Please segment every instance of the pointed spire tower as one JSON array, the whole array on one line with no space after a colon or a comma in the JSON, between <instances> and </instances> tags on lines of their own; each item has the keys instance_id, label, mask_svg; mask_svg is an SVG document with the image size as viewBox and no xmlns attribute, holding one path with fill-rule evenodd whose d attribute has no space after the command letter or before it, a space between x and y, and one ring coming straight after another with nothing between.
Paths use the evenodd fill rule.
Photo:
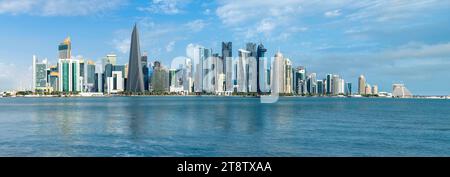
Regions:
<instances>
[{"instance_id":1,"label":"pointed spire tower","mask_svg":"<svg viewBox=\"0 0 450 177\"><path fill-rule=\"evenodd\" d=\"M140 48L139 37L137 26L135 23L131 38L130 55L128 69L128 76L127 80L126 91L133 92L143 92L145 91L143 75L142 69L141 58Z\"/></svg>"}]
</instances>

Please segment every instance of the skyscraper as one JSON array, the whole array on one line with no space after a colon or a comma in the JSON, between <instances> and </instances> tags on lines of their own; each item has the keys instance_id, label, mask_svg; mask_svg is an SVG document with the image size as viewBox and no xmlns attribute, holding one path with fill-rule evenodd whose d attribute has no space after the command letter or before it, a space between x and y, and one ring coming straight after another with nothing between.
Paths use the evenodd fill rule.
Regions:
<instances>
[{"instance_id":1,"label":"skyscraper","mask_svg":"<svg viewBox=\"0 0 450 177\"><path fill-rule=\"evenodd\" d=\"M263 44L262 43L258 45L257 50L256 56L257 66L257 77L258 75L257 82L257 92L260 93L263 91L266 91L266 82L265 82L267 74L266 75L267 65L265 57L265 53L267 52L267 49L265 49Z\"/></svg>"},{"instance_id":2,"label":"skyscraper","mask_svg":"<svg viewBox=\"0 0 450 177\"><path fill-rule=\"evenodd\" d=\"M59 83L58 85L59 79L59 74L57 65L53 65L55 66L50 66L49 69L48 82L49 85L53 92L54 91L58 91L59 89Z\"/></svg>"},{"instance_id":3,"label":"skyscraper","mask_svg":"<svg viewBox=\"0 0 450 177\"><path fill-rule=\"evenodd\" d=\"M224 66L223 70L225 74L225 87L226 91L233 91L233 85L234 85L232 77L233 71L232 51L232 42L222 42L222 50L223 68Z\"/></svg>"},{"instance_id":4,"label":"skyscraper","mask_svg":"<svg viewBox=\"0 0 450 177\"><path fill-rule=\"evenodd\" d=\"M40 63L35 55L33 55L33 59L32 64L33 62L32 68L33 72L32 79L32 91L34 92L39 91L43 91L46 89L47 85L47 71L48 63L47 59L46 59L41 62Z\"/></svg>"},{"instance_id":5,"label":"skyscraper","mask_svg":"<svg viewBox=\"0 0 450 177\"><path fill-rule=\"evenodd\" d=\"M332 86L332 74L327 74L326 81L326 93L327 95L331 95L333 93Z\"/></svg>"},{"instance_id":6,"label":"skyscraper","mask_svg":"<svg viewBox=\"0 0 450 177\"><path fill-rule=\"evenodd\" d=\"M366 82L364 75L360 75L358 81L358 92L360 95L365 94Z\"/></svg>"},{"instance_id":7,"label":"skyscraper","mask_svg":"<svg viewBox=\"0 0 450 177\"><path fill-rule=\"evenodd\" d=\"M317 94L319 95L323 95L324 91L323 90L324 86L323 85L323 80L317 80Z\"/></svg>"},{"instance_id":8,"label":"skyscraper","mask_svg":"<svg viewBox=\"0 0 450 177\"><path fill-rule=\"evenodd\" d=\"M79 60L73 59L59 59L58 63L59 79L59 91L64 92L80 92L82 87L82 82L78 79L80 79L79 75L80 71L79 64Z\"/></svg>"},{"instance_id":9,"label":"skyscraper","mask_svg":"<svg viewBox=\"0 0 450 177\"><path fill-rule=\"evenodd\" d=\"M258 69L259 63L257 59L257 45L254 43L247 43L246 46L246 50L250 52L249 53L247 61L248 66L247 67L248 73L247 77L248 77L247 81L248 87L248 92L259 92L258 89Z\"/></svg>"},{"instance_id":10,"label":"skyscraper","mask_svg":"<svg viewBox=\"0 0 450 177\"><path fill-rule=\"evenodd\" d=\"M250 53L249 51L243 49L239 49L238 53L239 57L238 63L237 66L237 78L238 92L248 92L248 60Z\"/></svg>"},{"instance_id":11,"label":"skyscraper","mask_svg":"<svg viewBox=\"0 0 450 177\"><path fill-rule=\"evenodd\" d=\"M290 94L291 92L292 94L292 64L290 59L288 58L285 59L284 70L284 93Z\"/></svg>"},{"instance_id":12,"label":"skyscraper","mask_svg":"<svg viewBox=\"0 0 450 177\"><path fill-rule=\"evenodd\" d=\"M370 85L371 84L366 84L365 89L365 90L364 94L369 95L373 94L372 93L372 89Z\"/></svg>"},{"instance_id":13,"label":"skyscraper","mask_svg":"<svg viewBox=\"0 0 450 177\"><path fill-rule=\"evenodd\" d=\"M317 92L317 75L316 73L312 73L310 74L309 75L307 81L307 90L311 95L315 95Z\"/></svg>"},{"instance_id":14,"label":"skyscraper","mask_svg":"<svg viewBox=\"0 0 450 177\"><path fill-rule=\"evenodd\" d=\"M103 67L102 69L104 70L106 65L109 64L116 65L117 59L117 55L115 54L109 54L103 58L102 61L102 67Z\"/></svg>"},{"instance_id":15,"label":"skyscraper","mask_svg":"<svg viewBox=\"0 0 450 177\"><path fill-rule=\"evenodd\" d=\"M71 41L70 37L68 37L61 43L60 43L58 47L59 59L70 59L71 57Z\"/></svg>"},{"instance_id":16,"label":"skyscraper","mask_svg":"<svg viewBox=\"0 0 450 177\"><path fill-rule=\"evenodd\" d=\"M352 95L352 83L347 82L345 88L345 95L350 96L348 95Z\"/></svg>"},{"instance_id":17,"label":"skyscraper","mask_svg":"<svg viewBox=\"0 0 450 177\"><path fill-rule=\"evenodd\" d=\"M132 33L131 40L130 52L129 63L128 76L127 78L126 91L133 92L143 92L145 91L143 74L142 69L141 57L139 40L139 36L138 32L137 25L135 25Z\"/></svg>"},{"instance_id":18,"label":"skyscraper","mask_svg":"<svg viewBox=\"0 0 450 177\"><path fill-rule=\"evenodd\" d=\"M378 95L378 85L373 85L372 88L372 94L377 95Z\"/></svg>"},{"instance_id":19,"label":"skyscraper","mask_svg":"<svg viewBox=\"0 0 450 177\"><path fill-rule=\"evenodd\" d=\"M340 75L333 75L331 84L332 88L332 94L337 95L340 93L340 87L341 89L340 83L341 85L341 80L339 76Z\"/></svg>"},{"instance_id":20,"label":"skyscraper","mask_svg":"<svg viewBox=\"0 0 450 177\"><path fill-rule=\"evenodd\" d=\"M284 84L285 78L284 80L285 66L285 60L281 52L278 51L275 55L273 63L273 67L271 67L271 89L272 93L284 93Z\"/></svg>"},{"instance_id":21,"label":"skyscraper","mask_svg":"<svg viewBox=\"0 0 450 177\"><path fill-rule=\"evenodd\" d=\"M146 53L144 53L144 54L141 58L142 69L144 84L144 88L147 92L149 89L149 74L148 61L148 57Z\"/></svg>"},{"instance_id":22,"label":"skyscraper","mask_svg":"<svg viewBox=\"0 0 450 177\"><path fill-rule=\"evenodd\" d=\"M91 92L95 90L95 69L96 67L95 62L91 61L93 60L88 60L87 62L85 76L86 74L86 80L85 78L86 86L87 87L85 87L88 92Z\"/></svg>"},{"instance_id":23,"label":"skyscraper","mask_svg":"<svg viewBox=\"0 0 450 177\"><path fill-rule=\"evenodd\" d=\"M294 92L299 95L306 94L306 71L304 67L302 66L300 66L295 69L293 77L294 77Z\"/></svg>"},{"instance_id":24,"label":"skyscraper","mask_svg":"<svg viewBox=\"0 0 450 177\"><path fill-rule=\"evenodd\" d=\"M170 88L170 81L169 74L169 70L163 67L159 61L155 61L154 64L153 71L151 79L151 87L153 91L160 92L168 92Z\"/></svg>"}]
</instances>

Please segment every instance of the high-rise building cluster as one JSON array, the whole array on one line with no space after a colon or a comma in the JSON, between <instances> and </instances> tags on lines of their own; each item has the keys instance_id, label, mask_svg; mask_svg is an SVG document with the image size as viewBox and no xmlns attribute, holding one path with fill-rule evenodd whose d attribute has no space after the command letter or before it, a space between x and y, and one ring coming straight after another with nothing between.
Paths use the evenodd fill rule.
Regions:
<instances>
[{"instance_id":1,"label":"high-rise building cluster","mask_svg":"<svg viewBox=\"0 0 450 177\"><path fill-rule=\"evenodd\" d=\"M249 43L237 50L237 55L233 58L233 42L222 42L221 53L215 53L212 49L197 45L190 45L187 49L187 57L182 58L178 63L166 67L159 61L149 62L147 53L141 53L138 28L135 24L132 34L128 64L121 65L117 63L117 56L113 54L108 54L101 60L101 64L80 57L76 58L72 56L72 43L69 37L58 45L58 61L56 65L50 65L47 59L40 61L33 55L33 91L41 93L61 92L65 93L98 92L107 94L132 93L144 93L149 92L161 94L166 93L189 94L213 94L220 95L243 94L262 94L277 93L285 95L352 95L352 84L344 80L341 76L334 74L328 74L321 80L315 72L308 72L304 66L294 66L291 59L284 56L279 50L270 61L266 55L267 51L263 44ZM378 94L378 89L377 85L370 86L361 74L358 85L358 94L365 95Z\"/></svg>"},{"instance_id":2,"label":"high-rise building cluster","mask_svg":"<svg viewBox=\"0 0 450 177\"><path fill-rule=\"evenodd\" d=\"M378 95L379 93L378 89L378 85L374 85L372 86L368 83L367 83L365 78L364 75L360 75L358 79L358 94L361 95Z\"/></svg>"}]
</instances>

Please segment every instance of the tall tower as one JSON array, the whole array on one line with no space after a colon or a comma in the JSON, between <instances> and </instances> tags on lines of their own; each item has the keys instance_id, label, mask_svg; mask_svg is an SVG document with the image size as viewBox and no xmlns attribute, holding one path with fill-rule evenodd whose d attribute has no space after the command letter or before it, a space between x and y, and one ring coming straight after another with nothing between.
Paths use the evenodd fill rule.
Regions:
<instances>
[{"instance_id":1,"label":"tall tower","mask_svg":"<svg viewBox=\"0 0 450 177\"><path fill-rule=\"evenodd\" d=\"M141 57L142 71L143 73L144 87L145 90L149 90L149 74L148 61L148 57L146 53L144 51L144 55Z\"/></svg>"},{"instance_id":2,"label":"tall tower","mask_svg":"<svg viewBox=\"0 0 450 177\"><path fill-rule=\"evenodd\" d=\"M71 41L70 37L68 37L58 46L59 58L60 59L70 59L71 57Z\"/></svg>"},{"instance_id":3,"label":"tall tower","mask_svg":"<svg viewBox=\"0 0 450 177\"><path fill-rule=\"evenodd\" d=\"M143 92L145 91L143 75L142 68L141 57L139 40L139 36L138 31L136 23L135 25L132 33L131 40L131 41L129 63L128 75L126 91L133 92Z\"/></svg>"},{"instance_id":4,"label":"tall tower","mask_svg":"<svg viewBox=\"0 0 450 177\"><path fill-rule=\"evenodd\" d=\"M360 75L358 81L358 92L360 95L365 94L366 82L364 75Z\"/></svg>"},{"instance_id":5,"label":"tall tower","mask_svg":"<svg viewBox=\"0 0 450 177\"><path fill-rule=\"evenodd\" d=\"M233 71L232 49L232 42L222 42L222 50L223 68L224 66L223 70L225 74L225 87L226 91L232 91L233 89L233 85L234 85L232 77Z\"/></svg>"},{"instance_id":6,"label":"tall tower","mask_svg":"<svg viewBox=\"0 0 450 177\"><path fill-rule=\"evenodd\" d=\"M285 64L285 60L281 52L278 51L275 55L271 72L271 89L272 93L284 93L284 82Z\"/></svg>"},{"instance_id":7,"label":"tall tower","mask_svg":"<svg viewBox=\"0 0 450 177\"><path fill-rule=\"evenodd\" d=\"M257 64L257 92L260 93L261 93L261 86L263 86L263 90L265 90L265 84L264 80L265 76L264 68L265 70L264 64L265 54L267 51L267 49L265 49L263 44L262 43L258 45L257 50L256 58Z\"/></svg>"}]
</instances>

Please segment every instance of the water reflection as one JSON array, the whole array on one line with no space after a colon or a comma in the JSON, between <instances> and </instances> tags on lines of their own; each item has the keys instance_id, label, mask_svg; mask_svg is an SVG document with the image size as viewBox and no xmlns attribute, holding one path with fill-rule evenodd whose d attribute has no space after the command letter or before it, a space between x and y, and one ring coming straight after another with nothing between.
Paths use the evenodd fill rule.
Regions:
<instances>
[{"instance_id":1,"label":"water reflection","mask_svg":"<svg viewBox=\"0 0 450 177\"><path fill-rule=\"evenodd\" d=\"M233 97L114 97L110 98L79 98L0 99L0 155L49 156L207 156L248 156L355 155L442 155L449 154L450 144L446 141L450 136L450 131L442 131L448 130L450 110L445 108L450 106L450 101L432 100L353 99L313 98L282 98L277 104L260 104L258 99ZM397 151L392 149L402 149L401 154Z\"/></svg>"}]
</instances>

